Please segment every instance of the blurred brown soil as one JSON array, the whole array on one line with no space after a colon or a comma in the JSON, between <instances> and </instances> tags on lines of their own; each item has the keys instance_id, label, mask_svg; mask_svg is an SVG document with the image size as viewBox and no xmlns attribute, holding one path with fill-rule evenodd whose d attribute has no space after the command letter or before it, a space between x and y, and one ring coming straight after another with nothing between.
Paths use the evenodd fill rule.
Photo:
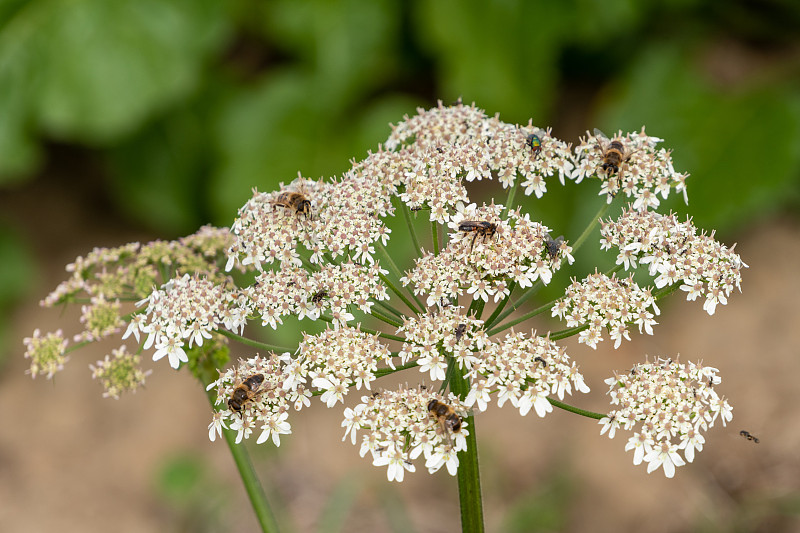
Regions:
<instances>
[{"instance_id":1,"label":"blurred brown soil","mask_svg":"<svg viewBox=\"0 0 800 533\"><path fill-rule=\"evenodd\" d=\"M735 248L751 268L744 273L743 294L736 294L710 318L698 302L685 302L678 294L665 303L654 337L637 335L615 352L607 339L596 352L571 342L569 354L579 362L593 392L570 402L598 412L607 409L603 379L644 359L644 354L699 360L720 369L723 382L717 389L734 405L734 425L708 432L705 450L671 480L632 465L632 455L624 451L626 434L601 438L596 422L557 411L545 418L519 416L512 408L493 408L477 417L488 530L501 532L512 509L540 501L562 476L569 480L564 531L618 532L623 531L680 532L715 524L722 530L799 531L800 522L779 513L800 495L800 425L798 419L800 360L800 227L778 219L750 230ZM102 398L99 385L92 381L87 366L107 353L113 345L82 349L53 382L26 377L21 339L38 327L44 331L74 327L76 316L39 308L36 303L64 277L63 265L94 246L115 245L140 238L119 223L81 210L82 201L68 202L71 188L57 186L26 205L17 194L2 201L7 216L22 223L42 269L31 296L13 314L13 330L19 340L0 378L0 404L5 408L0 439L0 531L115 531L119 532L196 531L190 516L195 507L172 504L156 489L159 472L167 457L179 455L198 457L209 466L208 494L227 498L207 530L250 531L258 530L224 444L208 442L209 407L201 387L184 372L173 373L164 362L146 364L154 369L146 389L117 401ZM401 484L387 484L384 469L373 468L348 441L341 442L341 406L329 412L317 404L292 418L293 432L276 451L270 444L250 448L286 531L314 531L333 494L354 497L342 531L391 531L385 506L403 506L418 532L458 531L459 513L455 480L443 472L430 476L421 467ZM396 381L416 383L420 375L409 369ZM758 445L739 437L742 428L761 438Z\"/></svg>"}]
</instances>

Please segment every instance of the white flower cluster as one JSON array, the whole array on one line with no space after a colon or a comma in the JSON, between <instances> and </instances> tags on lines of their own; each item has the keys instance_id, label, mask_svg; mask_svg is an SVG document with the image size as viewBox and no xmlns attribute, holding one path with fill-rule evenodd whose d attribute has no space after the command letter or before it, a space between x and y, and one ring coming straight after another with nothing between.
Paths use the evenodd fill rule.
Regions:
<instances>
[{"instance_id":1,"label":"white flower cluster","mask_svg":"<svg viewBox=\"0 0 800 533\"><path fill-rule=\"evenodd\" d=\"M623 338L629 340L629 324L638 325L640 333L653 334L652 326L658 323L653 318L660 313L650 289L642 289L633 280L632 274L628 279L618 279L614 276L609 277L601 273L594 273L580 282L574 280L566 290L565 296L552 307L552 315L566 320L569 328L588 324L588 328L580 333L578 341L596 349L597 343L603 340L602 331L607 328L611 339L615 341L615 349L620 346Z\"/></svg>"},{"instance_id":2,"label":"white flower cluster","mask_svg":"<svg viewBox=\"0 0 800 533\"><path fill-rule=\"evenodd\" d=\"M625 449L634 451L633 464L638 465L644 462L648 464L648 474L662 466L666 477L674 477L675 468L686 463L679 453L681 449L686 461L692 462L696 451L702 451L705 440L702 434L719 418L725 426L732 418L732 408L725 399L718 396L713 386L721 382L716 369L693 363L683 364L667 359L658 358L655 362L635 365L629 373L619 374L605 380L610 387L611 404L620 407L611 411L608 416L600 420L602 427L601 434L607 433L613 439L616 429L622 429L628 431L637 430L628 440Z\"/></svg>"},{"instance_id":3,"label":"white flower cluster","mask_svg":"<svg viewBox=\"0 0 800 533\"><path fill-rule=\"evenodd\" d=\"M550 132L535 128L530 123L525 127L503 122L496 117L489 117L480 109L460 103L446 107L440 102L438 107L429 110L419 109L417 114L394 126L385 147L402 155L402 162L395 166L399 175L396 181L405 186L400 198L413 209L427 207L430 211L430 220L445 223L458 206L469 201L464 181L496 179L507 189L521 176L526 196L534 193L540 198L546 191L545 178L558 172L562 184L573 168L572 158L567 144L551 136Z\"/></svg>"},{"instance_id":4,"label":"white flower cluster","mask_svg":"<svg viewBox=\"0 0 800 533\"><path fill-rule=\"evenodd\" d=\"M524 417L533 407L540 418L552 411L552 406L546 398L553 394L563 401L565 393L572 394L572 389L585 393L590 391L575 363L570 361L565 348L558 346L548 338L539 336L534 331L528 336L522 333L509 333L501 342L490 342L476 356L477 360L468 374L472 382L471 390L463 403L468 407L476 406L480 412L485 411L491 399L490 393L496 392L498 405L502 407L508 400Z\"/></svg>"},{"instance_id":5,"label":"white flower cluster","mask_svg":"<svg viewBox=\"0 0 800 533\"><path fill-rule=\"evenodd\" d=\"M282 321L282 316L297 315L299 319L308 318L312 320L318 319L322 313L329 312L336 326L354 320L354 315L348 310L348 306L355 306L365 313L369 313L374 303L372 300L385 300L389 298L385 286L381 284L380 275L387 273L376 263L366 266L351 262L338 265L322 265L319 270L310 274L304 269L288 265L274 271L265 271L258 275L253 285L243 289L243 294L253 312L262 318L262 325L270 325L274 330Z\"/></svg>"},{"instance_id":6,"label":"white flower cluster","mask_svg":"<svg viewBox=\"0 0 800 533\"><path fill-rule=\"evenodd\" d=\"M601 245L603 249L618 248L617 264L623 264L626 270L636 268L638 264L648 264L649 274L655 277L655 285L659 288L680 282L682 290L687 292L687 300L692 301L705 295L704 309L712 316L718 304L726 304L728 298L735 288L741 292L741 270L748 267L734 251L735 246L730 248L716 241L713 234L698 233L691 220L681 223L674 214L667 215L646 211L638 211L628 208L617 221L610 220L601 224Z\"/></svg>"},{"instance_id":7,"label":"white flower cluster","mask_svg":"<svg viewBox=\"0 0 800 533\"><path fill-rule=\"evenodd\" d=\"M189 362L184 347L188 338L188 348L195 344L202 347L204 339L210 339L212 331L218 330L220 325L234 331L243 328L246 322L246 314L242 309L240 299L236 293L230 292L206 279L186 274L184 276L170 280L160 289L154 289L148 298L137 303L138 307L147 304L144 311L133 316L124 335L123 340L133 334L138 343L141 334L147 335L142 349L156 348L153 357L154 362L167 355L172 368L178 368L181 362Z\"/></svg>"},{"instance_id":8,"label":"white flower cluster","mask_svg":"<svg viewBox=\"0 0 800 533\"><path fill-rule=\"evenodd\" d=\"M384 245L388 242L390 231L380 219L393 213L391 199L394 189L391 183L384 183L371 176L351 171L339 181L327 182L320 180L316 182L299 177L287 186L281 185L280 190L267 193L254 192L253 196L239 211L239 217L233 222L232 231L236 238L228 250L227 271L240 261L243 266L253 265L259 271L263 271L263 265L278 262L284 267L290 265L300 266L302 262L297 247L299 243L312 252L310 262L321 263L328 252L334 258L348 254L352 259L368 263L373 262L374 243L379 241ZM286 194L294 195L296 205L287 205ZM310 203L301 210L298 198Z\"/></svg>"},{"instance_id":9,"label":"white flower cluster","mask_svg":"<svg viewBox=\"0 0 800 533\"><path fill-rule=\"evenodd\" d=\"M571 247L564 242L552 240L547 227L537 222L532 222L527 214L523 215L517 210L509 212L505 220L499 218L504 206L494 204L480 207L471 204L460 208L449 224L453 232L447 247L438 254L428 253L417 259L415 267L401 279L403 286L414 283L414 294L428 293L427 304L431 306L445 299L456 299L466 291L474 300L481 299L488 303L490 297L497 303L510 293L509 282L514 282L521 288L531 287L538 279L544 284L550 283L554 271L559 269L564 258L572 264ZM463 231L458 228L464 223L490 223L492 230L483 234L479 231Z\"/></svg>"},{"instance_id":10,"label":"white flower cluster","mask_svg":"<svg viewBox=\"0 0 800 533\"><path fill-rule=\"evenodd\" d=\"M329 408L341 401L343 403L349 389L354 384L359 391L363 387L368 390L375 379L379 363L394 369L391 353L386 346L380 343L378 336L365 333L357 329L344 326L333 330L329 329L317 335L305 336L299 347L299 357L291 362L286 373L292 378L287 381L286 387L292 387L297 383L306 383L310 378L313 388L323 392L321 399Z\"/></svg>"},{"instance_id":11,"label":"white flower cluster","mask_svg":"<svg viewBox=\"0 0 800 533\"><path fill-rule=\"evenodd\" d=\"M280 434L291 434L291 426L287 420L290 407L299 410L310 404L311 392L300 383L294 382L289 386L286 368L291 359L288 353L281 355L271 354L267 359L257 355L247 360L240 360L238 365L220 374L219 378L208 385L207 390L216 388L217 394L215 405L222 408L215 411L209 430L209 437L211 441L222 435L222 428L229 428L237 432L236 443L250 437L254 430L261 429L257 443L263 443L271 437L274 444L280 447ZM242 404L240 413L232 411L228 403L237 389L246 393L246 399ZM259 375L263 377L252 387L247 386L248 379Z\"/></svg>"},{"instance_id":12,"label":"white flower cluster","mask_svg":"<svg viewBox=\"0 0 800 533\"><path fill-rule=\"evenodd\" d=\"M643 128L641 132L629 133L624 136L620 132L610 140L597 131L594 136L587 132L587 136L575 149L575 169L571 176L577 183L590 176L598 176L603 182L600 195L606 194L608 203L622 191L627 197L635 199L634 208L639 209L657 208L660 204L659 193L663 199L668 198L671 189L675 188L676 192L683 192L684 200L688 203L685 181L689 174L675 172L669 151L663 148L656 149L656 145L661 139L646 135ZM610 152L620 157L618 161L609 160L606 155ZM608 166L609 162L618 163L618 170Z\"/></svg>"},{"instance_id":13,"label":"white flower cluster","mask_svg":"<svg viewBox=\"0 0 800 533\"><path fill-rule=\"evenodd\" d=\"M445 466L451 475L456 475L459 462L456 453L467 448L465 422L461 421L460 429L456 432L429 412L428 405L433 399L447 404L459 418L465 416L467 410L452 393L445 397L425 390L411 389L402 389L397 391L386 391L361 398L362 402L352 408L346 408L342 425L345 429L344 440L350 435L351 442L356 445L361 431L360 456L370 453L374 466L388 466L387 476L390 481L403 481L405 471L415 472L416 468L413 462L421 456L425 458L425 466L431 474Z\"/></svg>"},{"instance_id":14,"label":"white flower cluster","mask_svg":"<svg viewBox=\"0 0 800 533\"><path fill-rule=\"evenodd\" d=\"M398 330L398 334L403 334L406 340L399 353L403 364L414 358L419 365L421 372L429 372L432 380L442 381L446 378L447 358L452 356L461 368L470 368L475 357L474 352L483 348L488 341L487 335L481 328L483 322L462 314L460 306L446 306L436 313L427 313L416 317L404 319L404 324Z\"/></svg>"}]
</instances>

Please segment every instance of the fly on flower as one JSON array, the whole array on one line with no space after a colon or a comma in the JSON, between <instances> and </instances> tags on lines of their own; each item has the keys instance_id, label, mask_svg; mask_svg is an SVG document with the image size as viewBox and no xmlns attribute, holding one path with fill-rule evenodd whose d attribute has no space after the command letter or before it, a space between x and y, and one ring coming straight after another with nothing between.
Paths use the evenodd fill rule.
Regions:
<instances>
[{"instance_id":1,"label":"fly on flower","mask_svg":"<svg viewBox=\"0 0 800 533\"><path fill-rule=\"evenodd\" d=\"M264 385L265 376L260 373L252 375L236 386L227 402L228 407L242 418L246 403L251 401L271 387Z\"/></svg>"},{"instance_id":2,"label":"fly on flower","mask_svg":"<svg viewBox=\"0 0 800 533\"><path fill-rule=\"evenodd\" d=\"M481 236L484 243L488 239L493 238L497 232L497 224L486 221L482 221L464 220L458 226L458 230L465 233L472 233L474 234L470 244L469 250L471 254L474 243L478 236Z\"/></svg>"}]
</instances>

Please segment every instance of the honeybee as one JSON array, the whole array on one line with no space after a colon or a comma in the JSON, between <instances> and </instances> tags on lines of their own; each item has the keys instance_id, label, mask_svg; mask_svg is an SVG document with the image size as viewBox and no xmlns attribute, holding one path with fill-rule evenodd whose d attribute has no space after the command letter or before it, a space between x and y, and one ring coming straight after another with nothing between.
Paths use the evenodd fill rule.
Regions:
<instances>
[{"instance_id":1,"label":"honeybee","mask_svg":"<svg viewBox=\"0 0 800 533\"><path fill-rule=\"evenodd\" d=\"M560 247L564 240L563 235L553 239L549 233L545 234L546 239L544 242L545 251L546 251L551 261L555 261L557 257Z\"/></svg>"},{"instance_id":2,"label":"honeybee","mask_svg":"<svg viewBox=\"0 0 800 533\"><path fill-rule=\"evenodd\" d=\"M296 215L303 215L309 220L313 219L313 214L311 208L311 202L303 193L292 191L284 191L279 194L276 199L272 202L274 207L281 207L293 210Z\"/></svg>"},{"instance_id":3,"label":"honeybee","mask_svg":"<svg viewBox=\"0 0 800 533\"><path fill-rule=\"evenodd\" d=\"M312 302L313 303L317 305L321 304L322 300L325 298L329 296L328 292L324 290L320 290L313 295L311 300Z\"/></svg>"},{"instance_id":4,"label":"honeybee","mask_svg":"<svg viewBox=\"0 0 800 533\"><path fill-rule=\"evenodd\" d=\"M434 398L429 401L427 407L430 417L437 422L448 440L450 433L458 433L461 429L462 420L453 407Z\"/></svg>"},{"instance_id":5,"label":"honeybee","mask_svg":"<svg viewBox=\"0 0 800 533\"><path fill-rule=\"evenodd\" d=\"M233 391L227 403L230 410L239 414L240 417L243 418L244 407L247 402L252 400L267 389L260 389L266 377L263 374L259 373L249 377L239 384Z\"/></svg>"},{"instance_id":6,"label":"honeybee","mask_svg":"<svg viewBox=\"0 0 800 533\"><path fill-rule=\"evenodd\" d=\"M458 230L465 233L474 233L469 249L471 251L475 241L478 236L482 236L484 243L487 238L491 238L495 236L497 231L497 224L486 221L478 221L466 220L459 223Z\"/></svg>"},{"instance_id":7,"label":"honeybee","mask_svg":"<svg viewBox=\"0 0 800 533\"><path fill-rule=\"evenodd\" d=\"M633 153L619 140L611 140L601 131L595 128L594 133L600 142L598 146L603 153L603 163L601 167L608 177L619 172L621 165L628 161Z\"/></svg>"},{"instance_id":8,"label":"honeybee","mask_svg":"<svg viewBox=\"0 0 800 533\"><path fill-rule=\"evenodd\" d=\"M463 336L466 331L467 327L467 324L463 323L459 323L455 330L455 336L456 342L459 342Z\"/></svg>"},{"instance_id":9,"label":"honeybee","mask_svg":"<svg viewBox=\"0 0 800 533\"><path fill-rule=\"evenodd\" d=\"M740 435L748 440L752 441L757 444L758 442L759 444L759 439L751 434L747 431L743 430L739 432Z\"/></svg>"}]
</instances>

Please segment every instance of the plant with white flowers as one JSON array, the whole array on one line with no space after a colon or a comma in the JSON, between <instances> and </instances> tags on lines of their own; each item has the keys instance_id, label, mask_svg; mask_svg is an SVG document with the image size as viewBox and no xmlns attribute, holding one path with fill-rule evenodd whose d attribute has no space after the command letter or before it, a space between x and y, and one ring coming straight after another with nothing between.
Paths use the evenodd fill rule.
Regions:
<instances>
[{"instance_id":1,"label":"plant with white flowers","mask_svg":"<svg viewBox=\"0 0 800 533\"><path fill-rule=\"evenodd\" d=\"M568 394L589 392L588 381L558 341L573 336L597 351L606 335L617 348L634 333L654 335L659 300L679 288L711 314L738 289L744 264L735 252L676 216L654 211L672 192L686 196L686 174L674 171L670 153L643 131L612 137L587 134L575 148L532 125L510 125L462 103L423 110L394 126L387 141L341 176L328 180L297 179L270 192L255 192L228 230L209 227L178 241L97 249L67 267L71 275L42 304L82 303L81 330L71 347L61 331L25 339L31 375L52 378L76 347L115 335L140 344L137 351L121 347L90 367L110 397L139 388L147 375L139 366L142 351L167 361L173 369L188 368L207 388L213 407L208 437L224 437L234 455L263 530L274 531L275 523L239 442L252 437L277 446L292 433L292 413L317 403L340 412L345 435L375 466L387 468L388 481L400 481L419 466L432 473L443 468L458 479L464 531L481 531L483 524L475 429L481 413L493 402L542 417L558 409L599 420L602 434L630 431L625 449L650 472L660 468L668 478L704 447L703 433L717 421L730 421L732 408L714 389L720 381L716 368L658 358L606 379L612 404L608 413L592 413L564 403ZM552 238L553 232L516 202L518 193L541 198L553 181L600 182L601 207L577 239ZM560 273L600 224L600 248L616 251L616 267L575 280ZM286 317L329 323L323 333L304 334L288 347L275 346L253 338L252 325L279 329ZM565 323L560 331L513 330L515 326L546 312ZM479 202L469 196L468 183L482 180L498 183L502 196ZM377 386L379 378L401 371L421 383L391 391ZM527 309L543 285L563 286L563 296ZM251 355L228 367L230 340L255 349ZM615 198L630 202L618 217L602 220ZM394 259L413 257L404 273ZM392 239L398 231L408 232L408 239Z\"/></svg>"}]
</instances>

